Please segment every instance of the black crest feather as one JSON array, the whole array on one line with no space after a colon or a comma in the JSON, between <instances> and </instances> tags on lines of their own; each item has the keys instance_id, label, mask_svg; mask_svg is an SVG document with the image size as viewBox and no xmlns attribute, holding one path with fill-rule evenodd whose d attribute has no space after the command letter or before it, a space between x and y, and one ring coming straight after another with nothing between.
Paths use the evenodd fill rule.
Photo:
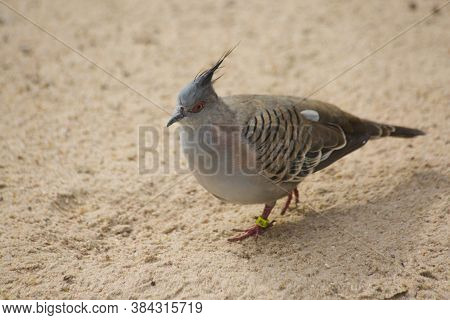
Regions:
<instances>
[{"instance_id":1,"label":"black crest feather","mask_svg":"<svg viewBox=\"0 0 450 320\"><path fill-rule=\"evenodd\" d=\"M195 79L195 82L201 85L207 85L212 83L212 78L214 74L220 67L222 63L232 52L238 45L239 43L232 48L225 52L222 56L211 68L204 71L197 75Z\"/></svg>"}]
</instances>

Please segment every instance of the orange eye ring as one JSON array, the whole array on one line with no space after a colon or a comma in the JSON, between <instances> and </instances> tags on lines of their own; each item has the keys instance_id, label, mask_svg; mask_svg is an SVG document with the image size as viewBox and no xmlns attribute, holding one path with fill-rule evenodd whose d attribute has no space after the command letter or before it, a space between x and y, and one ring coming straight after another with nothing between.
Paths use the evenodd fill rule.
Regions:
<instances>
[{"instance_id":1,"label":"orange eye ring","mask_svg":"<svg viewBox=\"0 0 450 320\"><path fill-rule=\"evenodd\" d=\"M190 111L192 113L197 113L201 111L204 107L205 103L202 101L199 102L195 105L194 106Z\"/></svg>"}]
</instances>

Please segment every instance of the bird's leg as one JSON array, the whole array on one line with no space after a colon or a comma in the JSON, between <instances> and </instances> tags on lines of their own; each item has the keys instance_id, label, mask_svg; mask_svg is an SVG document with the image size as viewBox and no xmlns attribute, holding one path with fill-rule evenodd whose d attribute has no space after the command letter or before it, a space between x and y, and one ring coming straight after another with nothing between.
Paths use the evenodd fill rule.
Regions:
<instances>
[{"instance_id":1,"label":"bird's leg","mask_svg":"<svg viewBox=\"0 0 450 320\"><path fill-rule=\"evenodd\" d=\"M286 203L285 204L280 214L283 215L284 215L289 207L290 204L292 199L293 193L294 192L290 192L287 197Z\"/></svg>"},{"instance_id":2,"label":"bird's leg","mask_svg":"<svg viewBox=\"0 0 450 320\"><path fill-rule=\"evenodd\" d=\"M281 212L281 215L284 215L288 209L294 195L295 204L297 208L297 206L299 201L299 193L296 187L292 192L289 193L285 204Z\"/></svg>"},{"instance_id":3,"label":"bird's leg","mask_svg":"<svg viewBox=\"0 0 450 320\"><path fill-rule=\"evenodd\" d=\"M240 241L253 236L258 236L264 232L265 230L273 225L273 221L269 222L267 219L275 205L276 203L266 204L261 215L256 220L256 224L252 227L248 229L244 230L238 229L233 229L233 231L242 232L242 234L229 239L227 240L231 242Z\"/></svg>"},{"instance_id":4,"label":"bird's leg","mask_svg":"<svg viewBox=\"0 0 450 320\"><path fill-rule=\"evenodd\" d=\"M293 191L294 196L295 200L295 204L297 208L299 201L299 192L297 188L296 187Z\"/></svg>"}]
</instances>

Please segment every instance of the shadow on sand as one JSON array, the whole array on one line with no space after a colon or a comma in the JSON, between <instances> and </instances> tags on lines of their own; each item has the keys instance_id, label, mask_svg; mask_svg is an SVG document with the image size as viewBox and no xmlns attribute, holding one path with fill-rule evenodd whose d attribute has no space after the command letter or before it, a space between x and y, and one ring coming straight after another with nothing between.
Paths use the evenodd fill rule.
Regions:
<instances>
[{"instance_id":1,"label":"shadow on sand","mask_svg":"<svg viewBox=\"0 0 450 320\"><path fill-rule=\"evenodd\" d=\"M437 245L445 247L445 243L435 243L433 228L446 228L445 212L434 217L431 222L429 215L434 203L443 201L450 184L448 177L435 171L428 171L412 175L410 179L395 186L387 196L371 199L367 203L334 207L320 212L308 207L298 219L280 222L258 241L247 241L240 249L246 252L252 252L250 262L259 268L273 268L275 273L284 268L286 264L291 265L291 269L318 282L327 280L326 273L341 275L328 281L351 287L352 294L344 298L414 298L416 293L410 288L422 281L424 277L436 280L440 277L428 272L419 272L419 270L432 269L432 261L423 258L429 248ZM388 291L383 285L397 287L389 294L381 294ZM437 299L446 295L435 291ZM295 209L289 215L296 215Z\"/></svg>"}]
</instances>

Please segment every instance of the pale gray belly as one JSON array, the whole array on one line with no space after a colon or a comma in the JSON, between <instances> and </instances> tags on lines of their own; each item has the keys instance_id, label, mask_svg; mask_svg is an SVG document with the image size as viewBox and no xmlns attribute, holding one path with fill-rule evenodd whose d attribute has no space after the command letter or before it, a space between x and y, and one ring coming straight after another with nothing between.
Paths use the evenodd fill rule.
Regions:
<instances>
[{"instance_id":1,"label":"pale gray belly","mask_svg":"<svg viewBox=\"0 0 450 320\"><path fill-rule=\"evenodd\" d=\"M219 198L229 202L241 204L247 204L270 203L285 196L296 186L292 184L285 184L279 185L274 183L259 175L204 175L194 172L194 175L199 183L207 190L214 195Z\"/></svg>"}]
</instances>

